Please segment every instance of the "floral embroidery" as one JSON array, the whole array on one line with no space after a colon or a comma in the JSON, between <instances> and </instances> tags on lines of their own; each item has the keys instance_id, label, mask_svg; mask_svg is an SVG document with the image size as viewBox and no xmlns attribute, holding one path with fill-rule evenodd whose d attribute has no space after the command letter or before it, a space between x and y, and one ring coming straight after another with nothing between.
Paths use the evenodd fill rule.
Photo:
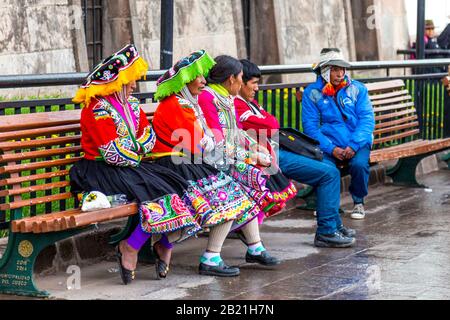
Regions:
<instances>
[{"instance_id":1,"label":"floral embroidery","mask_svg":"<svg viewBox=\"0 0 450 320\"><path fill-rule=\"evenodd\" d=\"M194 234L202 229L194 220L189 210L177 194L172 194L170 195L166 195L155 201L142 202L140 206L139 211L141 222L141 226L144 232L155 234L171 232L188 227L190 229L186 232L190 235Z\"/></svg>"}]
</instances>

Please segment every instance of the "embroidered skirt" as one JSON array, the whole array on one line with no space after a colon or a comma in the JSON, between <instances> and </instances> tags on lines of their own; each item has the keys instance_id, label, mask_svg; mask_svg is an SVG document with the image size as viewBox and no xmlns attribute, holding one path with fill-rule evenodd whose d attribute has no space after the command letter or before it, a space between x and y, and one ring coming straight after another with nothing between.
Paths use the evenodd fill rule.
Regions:
<instances>
[{"instance_id":1,"label":"embroidered skirt","mask_svg":"<svg viewBox=\"0 0 450 320\"><path fill-rule=\"evenodd\" d=\"M138 167L123 167L110 165L105 162L82 159L70 169L71 189L72 193L77 194L84 192L99 191L106 195L125 194L129 201L135 201L139 203L139 213L142 230L147 233L158 234L172 232L182 229L182 239L187 238L202 229L193 218L191 212L182 199L186 194L189 186L183 178L164 167L151 163L142 162Z\"/></svg>"},{"instance_id":2,"label":"embroidered skirt","mask_svg":"<svg viewBox=\"0 0 450 320\"><path fill-rule=\"evenodd\" d=\"M223 172L218 170L207 164L192 164L186 158L169 156L158 159L156 163L169 169L175 172L187 180L190 186L188 197L184 198L186 204L195 212L196 202L199 197L206 200L203 212L199 214L199 210L194 213L195 221L203 227L209 227L229 221L233 220L232 230L238 229L254 218L260 213L260 209L255 202L241 187L233 178Z\"/></svg>"},{"instance_id":3,"label":"embroidered skirt","mask_svg":"<svg viewBox=\"0 0 450 320\"><path fill-rule=\"evenodd\" d=\"M279 213L286 206L286 202L296 196L297 192L296 188L292 182L288 178L283 175L281 171L279 171L275 174L271 175L266 175L267 180L266 185L272 195L270 200L269 198L265 207L270 209L264 210L264 216L269 217L273 216Z\"/></svg>"}]
</instances>

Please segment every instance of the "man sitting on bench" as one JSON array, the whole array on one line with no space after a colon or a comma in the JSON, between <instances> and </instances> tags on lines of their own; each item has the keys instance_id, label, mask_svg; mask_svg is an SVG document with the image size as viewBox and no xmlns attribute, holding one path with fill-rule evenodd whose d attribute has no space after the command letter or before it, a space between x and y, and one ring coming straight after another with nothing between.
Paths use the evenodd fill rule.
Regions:
<instances>
[{"instance_id":1,"label":"man sitting on bench","mask_svg":"<svg viewBox=\"0 0 450 320\"><path fill-rule=\"evenodd\" d=\"M339 214L340 196L340 172L333 164L326 161L320 161L280 148L278 156L279 160L279 166L282 172L281 178L287 177L312 186L316 188L317 196L317 226L314 245L318 247L341 248L353 246L356 242L355 237L356 233L354 229L346 228L343 224ZM241 60L243 67L243 84L241 88L239 97L235 98L235 105L238 119L245 130L256 130L259 141L269 130L273 135L280 127L278 120L262 108L255 99L255 95L258 90L258 86L261 76L261 72L257 65L247 60ZM279 176L270 178L282 181Z\"/></svg>"},{"instance_id":2,"label":"man sitting on bench","mask_svg":"<svg viewBox=\"0 0 450 320\"><path fill-rule=\"evenodd\" d=\"M354 207L350 217L354 219L361 219L365 218L364 197L368 195L369 161L375 123L373 109L369 97L367 88L361 83L351 79L346 73L346 68L350 67L349 63L345 61L340 50L333 48L326 48L321 51L320 62L313 66L313 70L318 74L317 81L306 88L303 96L302 113L303 132L320 142L320 147L324 153L324 158L332 161L338 168L348 164L351 177L350 192L354 202Z\"/></svg>"}]
</instances>

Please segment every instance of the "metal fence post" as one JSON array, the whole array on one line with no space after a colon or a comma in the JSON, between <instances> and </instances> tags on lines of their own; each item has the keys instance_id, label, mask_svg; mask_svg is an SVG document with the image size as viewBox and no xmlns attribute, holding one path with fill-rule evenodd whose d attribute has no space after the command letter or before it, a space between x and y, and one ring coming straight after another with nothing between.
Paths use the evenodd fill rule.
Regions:
<instances>
[{"instance_id":1,"label":"metal fence post","mask_svg":"<svg viewBox=\"0 0 450 320\"><path fill-rule=\"evenodd\" d=\"M172 66L173 58L173 28L174 6L174 0L161 0L161 32L160 55L160 69L168 69Z\"/></svg>"}]
</instances>

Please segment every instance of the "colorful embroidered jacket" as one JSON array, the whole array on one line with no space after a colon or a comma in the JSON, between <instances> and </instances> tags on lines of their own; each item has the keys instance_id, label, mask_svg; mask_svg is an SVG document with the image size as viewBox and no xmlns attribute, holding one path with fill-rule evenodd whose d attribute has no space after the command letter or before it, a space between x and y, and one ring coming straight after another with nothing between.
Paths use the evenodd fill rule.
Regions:
<instances>
[{"instance_id":1,"label":"colorful embroidered jacket","mask_svg":"<svg viewBox=\"0 0 450 320\"><path fill-rule=\"evenodd\" d=\"M208 125L213 131L217 145L224 145L224 150L223 154L226 159L223 159L225 163L232 163L236 160L238 161L247 161L249 157L249 146L256 143L256 141L247 135L243 129L242 131L242 126L236 118L236 113L234 105L232 101L226 106L229 110L219 106L219 101L216 95L220 94L209 87L206 87L199 96L199 104L203 112ZM231 99L230 97L226 97L227 99Z\"/></svg>"},{"instance_id":2,"label":"colorful embroidered jacket","mask_svg":"<svg viewBox=\"0 0 450 320\"><path fill-rule=\"evenodd\" d=\"M273 133L272 130L276 130L280 128L279 123L275 116L269 113L260 106L256 100L254 100L249 103L239 96L234 99L235 110L236 108L237 117L244 130L254 129L258 130L263 129L267 130L268 138Z\"/></svg>"},{"instance_id":3,"label":"colorful embroidered jacket","mask_svg":"<svg viewBox=\"0 0 450 320\"><path fill-rule=\"evenodd\" d=\"M276 134L280 126L277 118L266 111L260 106L256 100L248 102L240 96L234 97L234 103L236 111L237 120L241 127L246 131L247 135L253 138L260 144L266 147L271 153L273 160L277 158L270 139L272 135Z\"/></svg>"},{"instance_id":4,"label":"colorful embroidered jacket","mask_svg":"<svg viewBox=\"0 0 450 320\"><path fill-rule=\"evenodd\" d=\"M134 123L136 134L134 134L128 122L114 106L104 98L97 99L93 99L90 104L82 109L80 122L82 134L81 143L84 153L84 158L91 160L104 161L111 165L124 166L138 166L143 155L152 151L155 141L155 134L144 112L139 106L139 102L136 98L130 97L128 106L133 113Z\"/></svg>"},{"instance_id":5,"label":"colorful embroidered jacket","mask_svg":"<svg viewBox=\"0 0 450 320\"><path fill-rule=\"evenodd\" d=\"M153 153L159 153L172 152L175 145L178 148L188 150L193 154L200 154L202 151L200 141L203 137L204 133L196 118L192 104L187 100L179 96L174 94L162 100L159 104L153 118L153 123L157 137L155 145L153 149Z\"/></svg>"}]
</instances>

